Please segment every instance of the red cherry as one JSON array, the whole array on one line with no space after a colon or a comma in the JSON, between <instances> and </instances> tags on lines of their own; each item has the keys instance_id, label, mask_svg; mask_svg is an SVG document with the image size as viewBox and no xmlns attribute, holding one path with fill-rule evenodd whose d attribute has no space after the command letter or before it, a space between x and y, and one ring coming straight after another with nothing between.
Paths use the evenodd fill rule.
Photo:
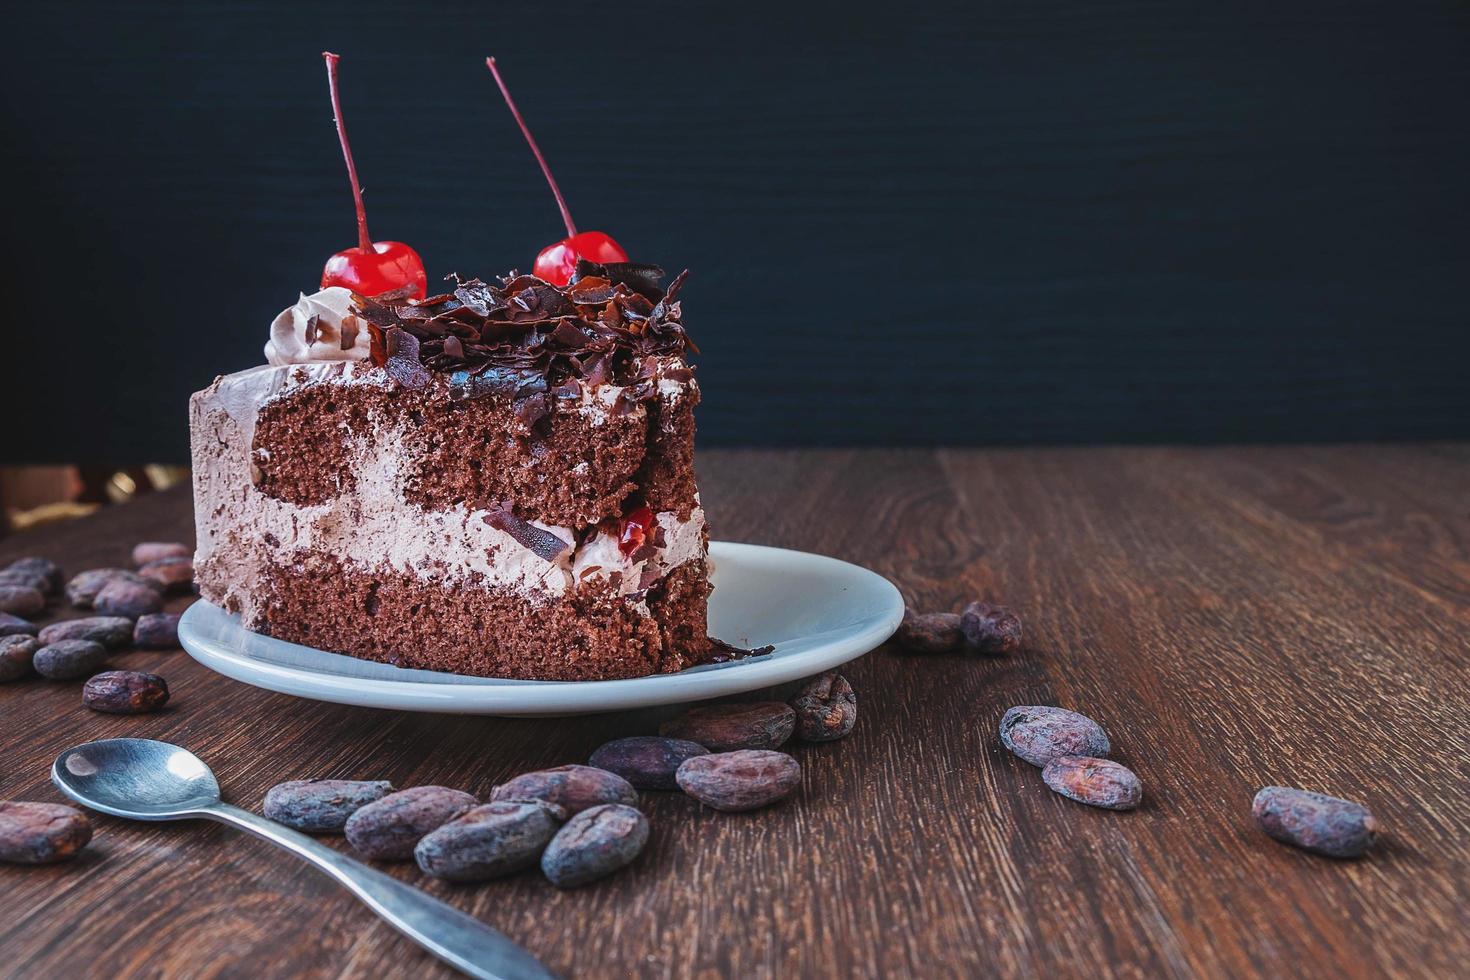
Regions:
<instances>
[{"instance_id":1,"label":"red cherry","mask_svg":"<svg viewBox=\"0 0 1470 980\"><path fill-rule=\"evenodd\" d=\"M321 286L343 286L369 296L411 287L407 295L420 299L426 296L426 274L421 258L410 246L394 241L373 242L368 231L361 189L343 120L338 85L338 64L340 56L330 52L323 52L328 74L329 88L336 126L355 202L359 243L357 247L343 250L330 257L325 266Z\"/></svg>"},{"instance_id":2,"label":"red cherry","mask_svg":"<svg viewBox=\"0 0 1470 980\"><path fill-rule=\"evenodd\" d=\"M619 550L625 555L630 555L642 547L650 529L656 522L655 514L648 506L642 506L623 518L619 539Z\"/></svg>"},{"instance_id":3,"label":"red cherry","mask_svg":"<svg viewBox=\"0 0 1470 980\"><path fill-rule=\"evenodd\" d=\"M557 286L565 286L570 282L578 258L600 263L627 262L629 257L625 250L607 234L597 231L578 233L564 199L544 157L513 100L496 66L494 57L489 57L486 62L516 122L528 143L549 184L558 205L568 233L567 237L541 251L534 262L533 273L538 277Z\"/></svg>"},{"instance_id":4,"label":"red cherry","mask_svg":"<svg viewBox=\"0 0 1470 980\"><path fill-rule=\"evenodd\" d=\"M565 286L570 282L578 259L601 263L619 263L628 261L628 255L610 236L598 231L589 231L573 235L543 249L536 258L533 269L534 275L557 286Z\"/></svg>"},{"instance_id":5,"label":"red cherry","mask_svg":"<svg viewBox=\"0 0 1470 980\"><path fill-rule=\"evenodd\" d=\"M322 287L343 286L363 295L372 296L397 290L410 285L414 288L411 295L418 299L426 295L427 277L421 258L411 247L401 242L381 241L370 244L367 252L357 246L332 255L326 263L321 282Z\"/></svg>"}]
</instances>

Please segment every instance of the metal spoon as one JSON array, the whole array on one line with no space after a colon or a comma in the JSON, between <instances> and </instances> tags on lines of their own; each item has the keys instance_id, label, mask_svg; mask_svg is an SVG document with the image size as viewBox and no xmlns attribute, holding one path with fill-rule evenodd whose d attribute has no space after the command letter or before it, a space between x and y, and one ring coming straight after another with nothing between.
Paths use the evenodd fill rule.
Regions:
<instances>
[{"instance_id":1,"label":"metal spoon","mask_svg":"<svg viewBox=\"0 0 1470 980\"><path fill-rule=\"evenodd\" d=\"M164 742L139 739L114 739L83 744L64 751L53 764L52 779L62 792L84 806L119 817L149 821L203 818L225 823L276 844L311 863L351 891L383 919L437 957L469 975L488 980L548 980L553 976L533 957L502 934L413 887L366 866L302 834L221 801L218 781L205 763L187 750Z\"/></svg>"}]
</instances>

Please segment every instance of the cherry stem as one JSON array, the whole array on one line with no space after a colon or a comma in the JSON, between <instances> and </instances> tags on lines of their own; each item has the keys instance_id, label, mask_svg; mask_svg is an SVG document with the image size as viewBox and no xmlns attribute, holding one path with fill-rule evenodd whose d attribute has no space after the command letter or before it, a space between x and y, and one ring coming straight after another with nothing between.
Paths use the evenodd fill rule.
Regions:
<instances>
[{"instance_id":1,"label":"cherry stem","mask_svg":"<svg viewBox=\"0 0 1470 980\"><path fill-rule=\"evenodd\" d=\"M569 237L577 236L577 231L564 198L550 169L543 155L511 96L506 85L497 69L494 57L487 57L486 63L500 90L506 103L529 145L554 195L566 227Z\"/></svg>"},{"instance_id":2,"label":"cherry stem","mask_svg":"<svg viewBox=\"0 0 1470 980\"><path fill-rule=\"evenodd\" d=\"M330 94L336 127L347 168L355 203L359 246L366 253L373 254L373 244L368 230L362 193L342 114L338 82L338 64L341 56L330 52L322 52L328 74Z\"/></svg>"}]
</instances>

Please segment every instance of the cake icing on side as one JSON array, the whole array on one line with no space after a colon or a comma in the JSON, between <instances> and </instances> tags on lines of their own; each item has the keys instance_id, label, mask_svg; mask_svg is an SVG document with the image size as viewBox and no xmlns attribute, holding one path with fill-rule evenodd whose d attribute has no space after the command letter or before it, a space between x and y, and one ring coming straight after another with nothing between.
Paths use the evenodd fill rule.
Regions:
<instances>
[{"instance_id":1,"label":"cake icing on side","mask_svg":"<svg viewBox=\"0 0 1470 980\"><path fill-rule=\"evenodd\" d=\"M273 324L268 366L223 377L190 401L198 536L196 572L204 597L240 615L245 627L292 641L398 665L494 676L551 679L630 677L685 668L706 656L707 536L692 469L693 411L700 394L686 361L676 299L640 291L614 276L585 275L564 290L521 276L497 286L464 283L454 294L399 304L329 290L303 299Z\"/></svg>"}]
</instances>

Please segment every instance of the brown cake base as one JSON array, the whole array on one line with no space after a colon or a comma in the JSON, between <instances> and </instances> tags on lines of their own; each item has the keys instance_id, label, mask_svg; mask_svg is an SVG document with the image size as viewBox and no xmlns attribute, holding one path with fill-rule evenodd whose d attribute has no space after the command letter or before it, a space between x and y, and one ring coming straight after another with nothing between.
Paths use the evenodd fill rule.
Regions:
<instances>
[{"instance_id":1,"label":"brown cake base","mask_svg":"<svg viewBox=\"0 0 1470 980\"><path fill-rule=\"evenodd\" d=\"M369 573L346 568L322 555L288 566L272 565L264 576L260 620L246 627L287 641L397 666L503 678L558 680L618 679L679 671L704 660L711 646L706 634L707 572L704 561L690 562L672 571L645 595L652 616L641 615L628 598L585 588L566 598L533 603L520 596L475 585L453 592L410 575Z\"/></svg>"}]
</instances>

